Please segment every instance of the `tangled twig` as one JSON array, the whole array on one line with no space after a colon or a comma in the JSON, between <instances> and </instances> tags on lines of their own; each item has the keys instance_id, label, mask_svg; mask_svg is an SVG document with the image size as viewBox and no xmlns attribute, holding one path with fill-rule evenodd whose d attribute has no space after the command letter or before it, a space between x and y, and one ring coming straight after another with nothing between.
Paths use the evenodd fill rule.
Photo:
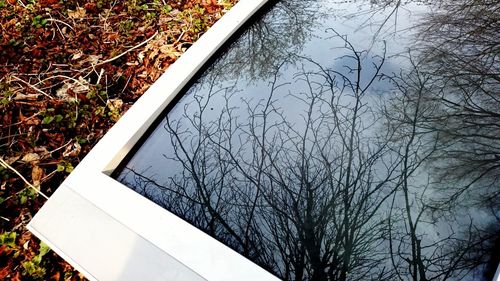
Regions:
<instances>
[{"instance_id":1,"label":"tangled twig","mask_svg":"<svg viewBox=\"0 0 500 281\"><path fill-rule=\"evenodd\" d=\"M27 185L35 191L37 191L35 192L48 200L50 198L32 184L23 176L14 168L7 163L1 158L0 159L0 165L3 167L12 171L24 181L26 185Z\"/></svg>"}]
</instances>

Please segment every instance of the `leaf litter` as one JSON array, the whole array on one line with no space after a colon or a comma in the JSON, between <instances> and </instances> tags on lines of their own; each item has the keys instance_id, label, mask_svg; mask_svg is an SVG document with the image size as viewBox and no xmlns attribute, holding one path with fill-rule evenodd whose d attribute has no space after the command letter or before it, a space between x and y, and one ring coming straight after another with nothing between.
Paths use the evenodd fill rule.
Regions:
<instances>
[{"instance_id":1,"label":"leaf litter","mask_svg":"<svg viewBox=\"0 0 500 281\"><path fill-rule=\"evenodd\" d=\"M69 1L47 0L0 0L0 158L3 163L0 167L0 280L84 280L85 278L26 230L26 224L46 201L40 194L52 194L60 184L79 162L120 117L179 56L238 0L182 0L176 1L142 0L75 0Z\"/></svg>"}]
</instances>

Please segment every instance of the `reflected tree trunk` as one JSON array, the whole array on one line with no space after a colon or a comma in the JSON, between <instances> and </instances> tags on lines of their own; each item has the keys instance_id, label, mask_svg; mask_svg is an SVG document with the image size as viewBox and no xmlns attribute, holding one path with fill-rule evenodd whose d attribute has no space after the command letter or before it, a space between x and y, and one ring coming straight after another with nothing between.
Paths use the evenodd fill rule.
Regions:
<instances>
[{"instance_id":1,"label":"reflected tree trunk","mask_svg":"<svg viewBox=\"0 0 500 281\"><path fill-rule=\"evenodd\" d=\"M163 157L168 176L161 183L147 168L139 171L130 166L121 179L146 196L285 280L343 281L352 280L404 280L423 281L474 278L492 253L488 253L496 239L500 222L498 178L500 174L500 104L498 82L498 37L495 30L498 26L498 3L484 0L442 1L439 11L422 22L420 49L398 56L386 56L385 45L381 43L379 56L372 55L372 50L360 50L343 35L332 29L325 30L336 60L321 63L309 57L296 54L308 38L300 29L286 30L283 20L301 23L308 17L296 12L309 2L302 2L293 7L283 1L275 12L291 18L279 18L273 23L260 22L243 37L249 40L234 47L236 51L223 59L224 65L200 78L180 103L166 117L160 130L169 137ZM249 71L248 85L265 76L265 82L249 97L237 80L243 71ZM395 17L404 2L392 1L370 1L376 7L391 7L384 24ZM275 52L259 48L288 49L283 38L297 40L296 50ZM375 88L381 80L392 87L377 99ZM395 64L401 63L409 67L395 74L382 73ZM375 28L375 38L380 35L382 28ZM280 31L289 32L280 39ZM241 60L248 63L238 64L233 60Z\"/></svg>"}]
</instances>

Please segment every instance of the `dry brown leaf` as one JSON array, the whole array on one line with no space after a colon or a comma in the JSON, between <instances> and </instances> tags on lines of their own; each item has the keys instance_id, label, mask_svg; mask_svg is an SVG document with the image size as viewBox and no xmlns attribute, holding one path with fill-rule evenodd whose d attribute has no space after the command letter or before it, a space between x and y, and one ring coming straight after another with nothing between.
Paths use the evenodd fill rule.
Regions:
<instances>
[{"instance_id":1,"label":"dry brown leaf","mask_svg":"<svg viewBox=\"0 0 500 281\"><path fill-rule=\"evenodd\" d=\"M22 159L23 162L28 163L35 163L39 161L41 157L36 153L29 153L25 155L24 155Z\"/></svg>"},{"instance_id":2,"label":"dry brown leaf","mask_svg":"<svg viewBox=\"0 0 500 281\"><path fill-rule=\"evenodd\" d=\"M32 116L31 118L26 118L26 120L22 121L27 125L39 125L41 123L41 119L37 117Z\"/></svg>"},{"instance_id":3,"label":"dry brown leaf","mask_svg":"<svg viewBox=\"0 0 500 281\"><path fill-rule=\"evenodd\" d=\"M64 152L63 153L63 157L75 157L79 155L81 151L81 145L77 142L76 142L71 145L67 146Z\"/></svg>"},{"instance_id":4,"label":"dry brown leaf","mask_svg":"<svg viewBox=\"0 0 500 281\"><path fill-rule=\"evenodd\" d=\"M82 65L88 62L89 63L93 65L94 65L98 64L101 59L102 59L102 55L88 55L83 59L78 62L79 65Z\"/></svg>"},{"instance_id":5,"label":"dry brown leaf","mask_svg":"<svg viewBox=\"0 0 500 281\"><path fill-rule=\"evenodd\" d=\"M0 268L0 279L3 280L7 280L7 278L10 274L11 273L8 269L7 267L3 268Z\"/></svg>"},{"instance_id":6,"label":"dry brown leaf","mask_svg":"<svg viewBox=\"0 0 500 281\"><path fill-rule=\"evenodd\" d=\"M86 16L86 12L85 8L80 7L76 7L78 8L74 11L68 10L68 15L70 18L77 19L81 19L85 17Z\"/></svg>"},{"instance_id":7,"label":"dry brown leaf","mask_svg":"<svg viewBox=\"0 0 500 281\"><path fill-rule=\"evenodd\" d=\"M83 56L83 52L81 51L78 52L74 54L73 55L71 58L71 60L76 60L82 57Z\"/></svg>"},{"instance_id":8,"label":"dry brown leaf","mask_svg":"<svg viewBox=\"0 0 500 281\"><path fill-rule=\"evenodd\" d=\"M118 111L122 109L123 105L123 101L120 99L109 99L107 102L107 104L108 108L112 111Z\"/></svg>"},{"instance_id":9,"label":"dry brown leaf","mask_svg":"<svg viewBox=\"0 0 500 281\"><path fill-rule=\"evenodd\" d=\"M174 47L173 45L164 45L159 48L159 49L162 54L167 54L169 55L178 53L178 52Z\"/></svg>"},{"instance_id":10,"label":"dry brown leaf","mask_svg":"<svg viewBox=\"0 0 500 281\"><path fill-rule=\"evenodd\" d=\"M55 272L54 272L50 279L51 280L61 280L61 273L57 271ZM69 280L68 278L67 280Z\"/></svg>"},{"instance_id":11,"label":"dry brown leaf","mask_svg":"<svg viewBox=\"0 0 500 281\"><path fill-rule=\"evenodd\" d=\"M28 101L37 100L40 95L41 94L27 94L17 93L13 100L17 101L21 101L28 100Z\"/></svg>"},{"instance_id":12,"label":"dry brown leaf","mask_svg":"<svg viewBox=\"0 0 500 281\"><path fill-rule=\"evenodd\" d=\"M44 175L44 170L38 166L36 165L34 165L32 169L32 178L33 184L35 187L39 187L42 179Z\"/></svg>"},{"instance_id":13,"label":"dry brown leaf","mask_svg":"<svg viewBox=\"0 0 500 281\"><path fill-rule=\"evenodd\" d=\"M50 152L48 150L45 146L34 147L34 152L35 152L40 155L41 158L47 158L45 157L49 156Z\"/></svg>"},{"instance_id":14,"label":"dry brown leaf","mask_svg":"<svg viewBox=\"0 0 500 281\"><path fill-rule=\"evenodd\" d=\"M10 280L15 281L22 281L21 274L20 270L19 272L18 270L15 274L14 272L14 276L11 276L12 279Z\"/></svg>"},{"instance_id":15,"label":"dry brown leaf","mask_svg":"<svg viewBox=\"0 0 500 281\"><path fill-rule=\"evenodd\" d=\"M90 88L89 87L89 82L84 79L83 77L79 77L78 80L73 81L69 82L64 82L64 85L56 91L56 96L61 99L68 102L76 102L77 98L74 94L79 94L87 92ZM68 91L70 88L73 94L69 95Z\"/></svg>"},{"instance_id":16,"label":"dry brown leaf","mask_svg":"<svg viewBox=\"0 0 500 281\"><path fill-rule=\"evenodd\" d=\"M20 157L20 155L18 156L10 157L5 160L4 161L9 165L11 165L17 161Z\"/></svg>"}]
</instances>

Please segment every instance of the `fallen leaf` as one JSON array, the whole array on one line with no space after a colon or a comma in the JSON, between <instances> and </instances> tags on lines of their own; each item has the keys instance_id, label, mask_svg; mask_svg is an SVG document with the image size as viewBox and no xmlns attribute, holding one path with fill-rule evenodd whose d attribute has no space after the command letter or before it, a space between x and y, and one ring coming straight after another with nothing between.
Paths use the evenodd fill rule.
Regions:
<instances>
[{"instance_id":1,"label":"fallen leaf","mask_svg":"<svg viewBox=\"0 0 500 281\"><path fill-rule=\"evenodd\" d=\"M112 111L118 111L122 109L123 105L123 101L120 99L109 99L107 102L107 104L108 108Z\"/></svg>"},{"instance_id":2,"label":"fallen leaf","mask_svg":"<svg viewBox=\"0 0 500 281\"><path fill-rule=\"evenodd\" d=\"M74 94L79 94L87 92L89 89L89 82L84 79L85 78L79 77L79 79L75 81L69 82L64 82L64 85L56 91L56 96L61 99L66 101L67 102L75 102L78 100L77 99ZM70 89L73 94L69 93Z\"/></svg>"},{"instance_id":3,"label":"fallen leaf","mask_svg":"<svg viewBox=\"0 0 500 281\"><path fill-rule=\"evenodd\" d=\"M31 242L29 240L27 241L23 244L23 248L26 250L28 250L29 246L29 242Z\"/></svg>"},{"instance_id":4,"label":"fallen leaf","mask_svg":"<svg viewBox=\"0 0 500 281\"><path fill-rule=\"evenodd\" d=\"M34 152L35 152L40 155L41 158L46 158L50 153L46 147L44 146L34 147Z\"/></svg>"},{"instance_id":5,"label":"fallen leaf","mask_svg":"<svg viewBox=\"0 0 500 281\"><path fill-rule=\"evenodd\" d=\"M68 15L70 18L77 19L81 19L85 17L86 16L86 12L85 8L79 7L74 11L70 10L68 10Z\"/></svg>"},{"instance_id":6,"label":"fallen leaf","mask_svg":"<svg viewBox=\"0 0 500 281\"><path fill-rule=\"evenodd\" d=\"M75 157L79 155L81 151L81 145L77 142L76 142L71 145L68 146L63 153L63 157Z\"/></svg>"},{"instance_id":7,"label":"fallen leaf","mask_svg":"<svg viewBox=\"0 0 500 281\"><path fill-rule=\"evenodd\" d=\"M41 157L36 153L29 153L25 155L24 155L22 159L23 162L28 163L32 163L37 162L39 161Z\"/></svg>"},{"instance_id":8,"label":"fallen leaf","mask_svg":"<svg viewBox=\"0 0 500 281\"><path fill-rule=\"evenodd\" d=\"M113 32L108 34L107 33L106 40L106 41L113 42L118 40L119 38L119 34L115 32Z\"/></svg>"},{"instance_id":9,"label":"fallen leaf","mask_svg":"<svg viewBox=\"0 0 500 281\"><path fill-rule=\"evenodd\" d=\"M9 165L11 165L17 161L20 157L20 155L18 156L10 157L5 160L5 162Z\"/></svg>"},{"instance_id":10,"label":"fallen leaf","mask_svg":"<svg viewBox=\"0 0 500 281\"><path fill-rule=\"evenodd\" d=\"M40 95L41 94L27 94L17 93L13 100L17 101L21 101L25 100L30 101L37 100Z\"/></svg>"},{"instance_id":11,"label":"fallen leaf","mask_svg":"<svg viewBox=\"0 0 500 281\"><path fill-rule=\"evenodd\" d=\"M45 0L40 2L44 5L51 5L56 4L60 1L54 0Z\"/></svg>"},{"instance_id":12,"label":"fallen leaf","mask_svg":"<svg viewBox=\"0 0 500 281\"><path fill-rule=\"evenodd\" d=\"M82 57L83 56L83 52L81 51L79 52L74 54L71 58L71 60L76 60Z\"/></svg>"},{"instance_id":13,"label":"fallen leaf","mask_svg":"<svg viewBox=\"0 0 500 281\"><path fill-rule=\"evenodd\" d=\"M144 52L140 52L138 55L138 59L140 63L142 63L144 59L145 55L144 56Z\"/></svg>"},{"instance_id":14,"label":"fallen leaf","mask_svg":"<svg viewBox=\"0 0 500 281\"><path fill-rule=\"evenodd\" d=\"M94 12L97 11L97 4L95 3L86 3L84 6L84 8L90 12Z\"/></svg>"},{"instance_id":15,"label":"fallen leaf","mask_svg":"<svg viewBox=\"0 0 500 281\"><path fill-rule=\"evenodd\" d=\"M7 267L3 268L0 268L0 279L3 280L7 280L8 275L9 277L10 272Z\"/></svg>"},{"instance_id":16,"label":"fallen leaf","mask_svg":"<svg viewBox=\"0 0 500 281\"><path fill-rule=\"evenodd\" d=\"M86 62L90 62L92 65L96 65L101 60L102 56L103 55L89 55L86 59L82 61L82 63Z\"/></svg>"},{"instance_id":17,"label":"fallen leaf","mask_svg":"<svg viewBox=\"0 0 500 281\"><path fill-rule=\"evenodd\" d=\"M32 178L33 184L35 187L39 187L42 179L44 175L44 170L38 166L36 165L34 165L32 169Z\"/></svg>"},{"instance_id":18,"label":"fallen leaf","mask_svg":"<svg viewBox=\"0 0 500 281\"><path fill-rule=\"evenodd\" d=\"M56 272L55 271L50 279L51 280L61 280L61 273L57 271Z\"/></svg>"},{"instance_id":19,"label":"fallen leaf","mask_svg":"<svg viewBox=\"0 0 500 281\"><path fill-rule=\"evenodd\" d=\"M11 280L14 281L22 281L21 276L21 272L19 271L17 271L14 276L13 275Z\"/></svg>"}]
</instances>

